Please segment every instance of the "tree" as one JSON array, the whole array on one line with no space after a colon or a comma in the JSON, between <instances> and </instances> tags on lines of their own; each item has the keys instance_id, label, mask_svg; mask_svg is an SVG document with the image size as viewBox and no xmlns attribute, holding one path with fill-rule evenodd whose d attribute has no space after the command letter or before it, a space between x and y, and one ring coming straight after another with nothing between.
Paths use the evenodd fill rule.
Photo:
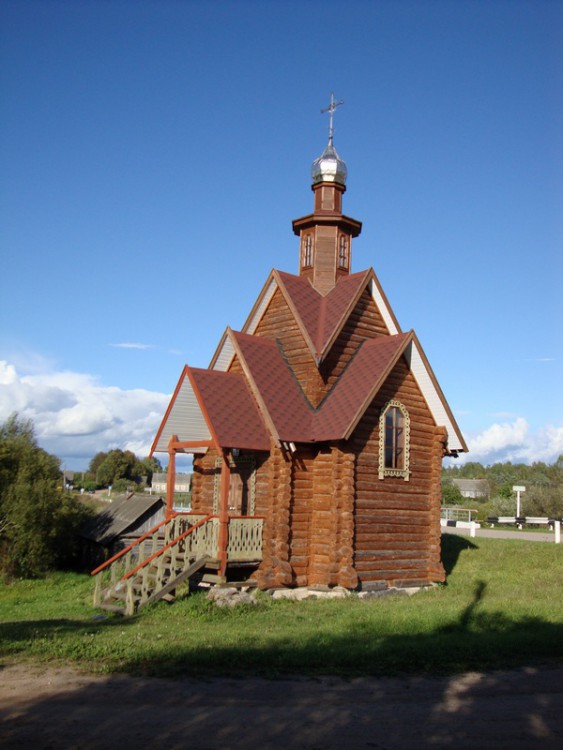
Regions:
<instances>
[{"instance_id":1,"label":"tree","mask_svg":"<svg viewBox=\"0 0 563 750\"><path fill-rule=\"evenodd\" d=\"M35 577L58 565L68 563L76 551L77 532L89 512L79 501L62 492L60 479L61 475L59 459L37 446L32 421L19 418L15 413L0 428L0 570L5 576Z\"/></svg>"},{"instance_id":2,"label":"tree","mask_svg":"<svg viewBox=\"0 0 563 750\"><path fill-rule=\"evenodd\" d=\"M141 463L144 469L144 473L147 478L147 484L152 484L152 478L154 473L162 472L163 470L162 466L160 462L157 458L153 457L147 457L141 461Z\"/></svg>"},{"instance_id":3,"label":"tree","mask_svg":"<svg viewBox=\"0 0 563 750\"><path fill-rule=\"evenodd\" d=\"M132 451L117 449L112 449L97 467L96 478L97 483L101 486L106 486L113 485L118 480L124 479L133 482L138 482L145 473L145 468Z\"/></svg>"},{"instance_id":4,"label":"tree","mask_svg":"<svg viewBox=\"0 0 563 750\"><path fill-rule=\"evenodd\" d=\"M89 465L88 472L96 478L98 470L107 457L107 452L100 451L91 460Z\"/></svg>"},{"instance_id":5,"label":"tree","mask_svg":"<svg viewBox=\"0 0 563 750\"><path fill-rule=\"evenodd\" d=\"M460 505L464 503L464 499L459 488L449 477L442 479L442 504L445 506Z\"/></svg>"}]
</instances>

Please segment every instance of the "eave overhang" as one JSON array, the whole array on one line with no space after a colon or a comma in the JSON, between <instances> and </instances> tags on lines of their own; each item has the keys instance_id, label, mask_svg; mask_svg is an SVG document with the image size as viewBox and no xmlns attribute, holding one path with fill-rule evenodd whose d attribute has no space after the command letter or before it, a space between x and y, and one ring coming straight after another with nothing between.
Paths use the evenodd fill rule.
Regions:
<instances>
[{"instance_id":1,"label":"eave overhang","mask_svg":"<svg viewBox=\"0 0 563 750\"><path fill-rule=\"evenodd\" d=\"M355 238L361 233L363 223L347 216L327 211L328 212L318 212L293 220L292 227L295 235L300 235L301 232L314 226L337 226L345 232Z\"/></svg>"}]
</instances>

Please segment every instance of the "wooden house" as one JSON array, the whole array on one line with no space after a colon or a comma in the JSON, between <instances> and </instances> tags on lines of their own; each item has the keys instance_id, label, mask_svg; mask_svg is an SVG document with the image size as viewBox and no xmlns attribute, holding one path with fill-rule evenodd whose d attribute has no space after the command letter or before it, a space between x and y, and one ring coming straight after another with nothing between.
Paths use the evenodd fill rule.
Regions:
<instances>
[{"instance_id":1,"label":"wooden house","mask_svg":"<svg viewBox=\"0 0 563 750\"><path fill-rule=\"evenodd\" d=\"M231 576L233 565L247 564L250 577L262 588L293 586L344 586L348 589L424 585L445 579L440 557L441 466L443 457L467 450L464 440L414 330L402 331L373 269L352 273L352 244L361 232L361 223L342 213L342 200L346 187L346 165L334 149L331 128L328 145L312 167L313 212L293 221L293 231L298 238L298 275L276 270L271 271L240 332L227 328L206 370L185 365L151 450L169 454L168 476L174 475L176 454L193 453L192 511L197 529L208 523L206 561L214 563L219 581ZM172 509L173 495L168 492L168 517L179 522Z\"/></svg>"},{"instance_id":2,"label":"wooden house","mask_svg":"<svg viewBox=\"0 0 563 750\"><path fill-rule=\"evenodd\" d=\"M148 531L164 519L166 506L162 496L139 493L126 493L118 496L84 526L81 533L83 544L84 558L89 564L98 563L135 542Z\"/></svg>"}]
</instances>

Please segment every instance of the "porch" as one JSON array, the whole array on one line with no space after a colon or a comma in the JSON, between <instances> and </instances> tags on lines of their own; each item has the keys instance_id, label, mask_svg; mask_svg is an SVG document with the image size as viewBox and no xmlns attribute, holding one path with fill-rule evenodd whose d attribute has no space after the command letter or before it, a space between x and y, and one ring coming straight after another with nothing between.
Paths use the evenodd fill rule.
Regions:
<instances>
[{"instance_id":1,"label":"porch","mask_svg":"<svg viewBox=\"0 0 563 750\"><path fill-rule=\"evenodd\" d=\"M218 583L226 581L227 567L258 565L262 559L263 517L253 516L220 515L188 513L172 513L169 518L159 524L91 572L95 579L94 606L121 614L132 615L141 608L162 599L173 601L176 589L201 570L208 582Z\"/></svg>"}]
</instances>

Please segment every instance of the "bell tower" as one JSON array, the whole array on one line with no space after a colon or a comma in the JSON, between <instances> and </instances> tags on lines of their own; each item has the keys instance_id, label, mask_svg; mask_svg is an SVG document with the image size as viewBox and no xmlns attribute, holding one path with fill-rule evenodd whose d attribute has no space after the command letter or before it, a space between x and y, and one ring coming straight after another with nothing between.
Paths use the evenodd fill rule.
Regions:
<instances>
[{"instance_id":1,"label":"bell tower","mask_svg":"<svg viewBox=\"0 0 563 750\"><path fill-rule=\"evenodd\" d=\"M331 104L320 113L330 112L328 145L320 156L313 163L311 172L314 197L314 213L295 220L292 224L294 233L300 237L299 274L309 279L316 290L324 296L332 290L341 276L348 275L351 271L351 249L352 239L360 234L362 223L342 214L342 196L346 189L347 168L345 162L340 158L333 145L333 116L336 109L343 101L336 102L331 93Z\"/></svg>"}]
</instances>

